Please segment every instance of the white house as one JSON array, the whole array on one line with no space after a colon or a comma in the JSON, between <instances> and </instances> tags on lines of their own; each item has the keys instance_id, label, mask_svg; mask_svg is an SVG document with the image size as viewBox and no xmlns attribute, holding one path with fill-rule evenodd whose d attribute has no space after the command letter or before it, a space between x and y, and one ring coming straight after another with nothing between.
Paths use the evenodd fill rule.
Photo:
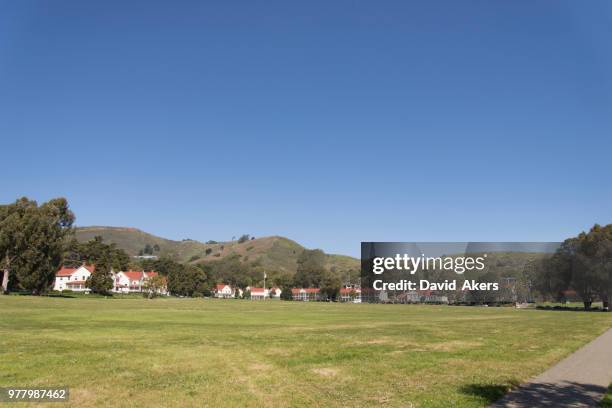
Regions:
<instances>
[{"instance_id":1,"label":"white house","mask_svg":"<svg viewBox=\"0 0 612 408\"><path fill-rule=\"evenodd\" d=\"M93 272L95 268L93 265L83 265L77 268L63 267L56 272L55 281L53 289L57 291L70 290L78 292L88 292L90 291L85 285L86 280Z\"/></svg>"},{"instance_id":2,"label":"white house","mask_svg":"<svg viewBox=\"0 0 612 408\"><path fill-rule=\"evenodd\" d=\"M57 291L70 290L78 292L90 292L90 289L85 286L86 280L95 271L95 266L91 265L83 265L77 268L62 267L56 274L55 281L53 289ZM140 292L146 288L145 283L147 279L157 276L157 272L129 271L115 273L111 271L113 282L113 287L112 291L118 293ZM160 290L160 294L167 294L167 290L165 287Z\"/></svg>"},{"instance_id":3,"label":"white house","mask_svg":"<svg viewBox=\"0 0 612 408\"><path fill-rule=\"evenodd\" d=\"M274 287L269 290L269 297L272 299L280 299L280 298L282 291L281 289L277 287Z\"/></svg>"},{"instance_id":4,"label":"white house","mask_svg":"<svg viewBox=\"0 0 612 408\"><path fill-rule=\"evenodd\" d=\"M158 273L153 271L149 272L139 271L131 271L121 271L113 275L113 292L122 293L141 292L146 288L145 281L158 275ZM163 288L160 293L165 294L167 293L167 289Z\"/></svg>"},{"instance_id":5,"label":"white house","mask_svg":"<svg viewBox=\"0 0 612 408\"><path fill-rule=\"evenodd\" d=\"M311 300L316 301L320 300L320 288L292 288L292 299L298 301L309 301Z\"/></svg>"},{"instance_id":6,"label":"white house","mask_svg":"<svg viewBox=\"0 0 612 408\"><path fill-rule=\"evenodd\" d=\"M264 300L265 298L269 298L270 294L268 289L252 287L253 288L248 288L246 289L250 290L250 294L251 300Z\"/></svg>"},{"instance_id":7,"label":"white house","mask_svg":"<svg viewBox=\"0 0 612 408\"><path fill-rule=\"evenodd\" d=\"M219 298L233 298L235 293L231 286L230 285L222 284L217 284L214 289L214 297Z\"/></svg>"},{"instance_id":8,"label":"white house","mask_svg":"<svg viewBox=\"0 0 612 408\"><path fill-rule=\"evenodd\" d=\"M339 300L342 302L353 302L360 303L361 301L361 288L356 288L344 287L340 289L340 296Z\"/></svg>"}]
</instances>

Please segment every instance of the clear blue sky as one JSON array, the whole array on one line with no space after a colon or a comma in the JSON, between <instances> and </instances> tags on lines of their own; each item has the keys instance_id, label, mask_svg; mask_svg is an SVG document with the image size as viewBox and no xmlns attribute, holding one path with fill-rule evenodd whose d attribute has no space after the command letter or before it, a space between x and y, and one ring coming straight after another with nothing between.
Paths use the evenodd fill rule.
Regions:
<instances>
[{"instance_id":1,"label":"clear blue sky","mask_svg":"<svg viewBox=\"0 0 612 408\"><path fill-rule=\"evenodd\" d=\"M279 234L327 251L358 255L360 240L408 241L561 240L597 223L612 223L612 4L608 1L300 1L137 2L23 1L0 2L0 203L25 195L41 201L57 196L67 196L80 225L132 226L171 239L224 240L245 233L260 236Z\"/></svg>"}]
</instances>

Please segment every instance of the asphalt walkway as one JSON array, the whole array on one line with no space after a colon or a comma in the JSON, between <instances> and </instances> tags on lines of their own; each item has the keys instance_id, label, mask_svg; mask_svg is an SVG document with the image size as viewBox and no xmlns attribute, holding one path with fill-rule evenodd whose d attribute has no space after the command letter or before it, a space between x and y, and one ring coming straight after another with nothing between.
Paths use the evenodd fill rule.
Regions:
<instances>
[{"instance_id":1,"label":"asphalt walkway","mask_svg":"<svg viewBox=\"0 0 612 408\"><path fill-rule=\"evenodd\" d=\"M597 407L604 396L612 380L612 328L603 334L543 373L529 382L512 391L501 399L490 406L490 408L508 408L569 407L576 408Z\"/></svg>"}]
</instances>

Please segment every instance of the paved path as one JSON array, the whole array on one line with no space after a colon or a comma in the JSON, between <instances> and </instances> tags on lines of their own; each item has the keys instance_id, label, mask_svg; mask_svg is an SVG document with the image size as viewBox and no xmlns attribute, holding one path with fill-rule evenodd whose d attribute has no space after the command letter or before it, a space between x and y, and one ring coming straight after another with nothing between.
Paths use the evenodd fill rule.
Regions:
<instances>
[{"instance_id":1,"label":"paved path","mask_svg":"<svg viewBox=\"0 0 612 408\"><path fill-rule=\"evenodd\" d=\"M612 328L605 333L566 358L537 377L508 394L500 400L490 406L490 408L525 408L548 407L597 407L612 380Z\"/></svg>"}]
</instances>

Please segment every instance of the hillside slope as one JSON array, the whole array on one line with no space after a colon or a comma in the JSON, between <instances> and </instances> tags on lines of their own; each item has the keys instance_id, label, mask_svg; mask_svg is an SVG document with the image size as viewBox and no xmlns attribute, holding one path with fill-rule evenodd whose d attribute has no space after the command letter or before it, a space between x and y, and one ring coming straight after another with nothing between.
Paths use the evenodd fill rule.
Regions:
<instances>
[{"instance_id":1,"label":"hillside slope","mask_svg":"<svg viewBox=\"0 0 612 408\"><path fill-rule=\"evenodd\" d=\"M181 262L198 263L219 260L232 255L240 255L243 262L259 261L267 269L291 274L296 272L297 264L297 258L305 248L298 243L285 237L275 236L259 238L240 243L236 241L220 242L213 244L206 244L198 241L190 240L177 241L165 239L142 231L135 228L119 227L92 226L76 228L76 239L82 242L92 239L96 236L100 236L107 242L115 243L118 247L123 249L130 255L136 255L148 245L159 248L155 255L169 255L176 256ZM358 259L342 255L335 255L327 254L327 264L329 268L334 267L340 270L358 270L360 266Z\"/></svg>"}]
</instances>

